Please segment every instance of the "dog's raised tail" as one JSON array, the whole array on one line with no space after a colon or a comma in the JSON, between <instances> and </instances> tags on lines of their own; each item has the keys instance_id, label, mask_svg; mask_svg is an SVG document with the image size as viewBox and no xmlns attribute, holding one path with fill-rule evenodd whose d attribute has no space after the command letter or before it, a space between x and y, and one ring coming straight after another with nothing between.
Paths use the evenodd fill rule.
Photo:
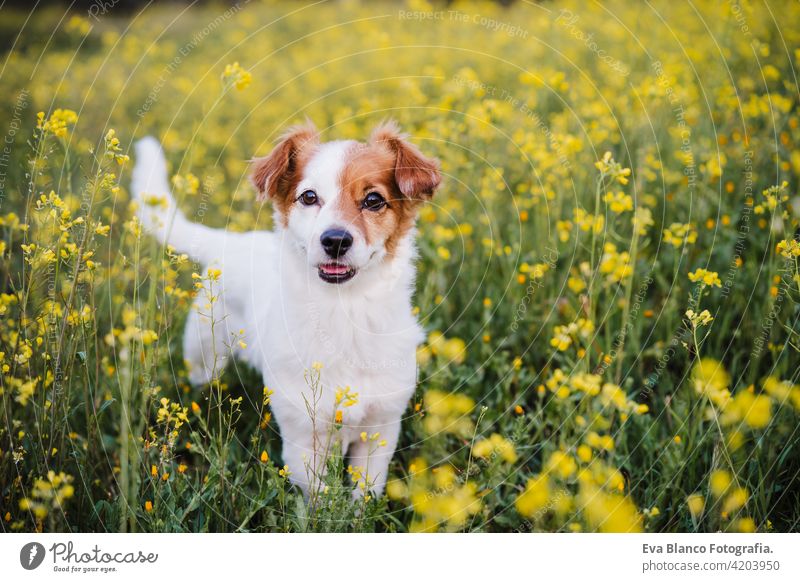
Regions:
<instances>
[{"instance_id":1,"label":"dog's raised tail","mask_svg":"<svg viewBox=\"0 0 800 582\"><path fill-rule=\"evenodd\" d=\"M173 246L178 252L186 253L195 260L204 261L208 260L203 251L206 241L204 234L211 229L202 225L190 222L179 209L170 189L166 159L160 144L154 137L147 136L135 143L135 164L132 174L131 194L138 205L138 215L144 229L157 238L161 244Z\"/></svg>"}]
</instances>

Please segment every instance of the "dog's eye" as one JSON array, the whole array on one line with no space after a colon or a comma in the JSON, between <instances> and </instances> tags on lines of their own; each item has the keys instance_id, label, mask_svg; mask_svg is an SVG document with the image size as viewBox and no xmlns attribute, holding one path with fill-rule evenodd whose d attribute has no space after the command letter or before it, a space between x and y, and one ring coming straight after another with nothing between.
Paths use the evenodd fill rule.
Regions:
<instances>
[{"instance_id":1,"label":"dog's eye","mask_svg":"<svg viewBox=\"0 0 800 582\"><path fill-rule=\"evenodd\" d=\"M377 192L369 192L362 202L362 208L372 211L377 211L383 208L387 203L385 199Z\"/></svg>"},{"instance_id":2,"label":"dog's eye","mask_svg":"<svg viewBox=\"0 0 800 582\"><path fill-rule=\"evenodd\" d=\"M306 190L299 196L298 200L303 204L307 206L311 206L316 204L318 200L317 194L312 190Z\"/></svg>"}]
</instances>

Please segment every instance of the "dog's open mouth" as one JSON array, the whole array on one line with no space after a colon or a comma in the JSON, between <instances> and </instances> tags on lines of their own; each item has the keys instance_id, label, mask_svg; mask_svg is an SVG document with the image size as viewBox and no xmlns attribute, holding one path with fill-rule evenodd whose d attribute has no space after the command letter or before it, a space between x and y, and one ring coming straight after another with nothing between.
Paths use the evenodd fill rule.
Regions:
<instances>
[{"instance_id":1,"label":"dog's open mouth","mask_svg":"<svg viewBox=\"0 0 800 582\"><path fill-rule=\"evenodd\" d=\"M318 265L318 273L320 278L325 282L337 284L347 281L354 277L356 273L356 269L349 265L337 262L329 262Z\"/></svg>"}]
</instances>

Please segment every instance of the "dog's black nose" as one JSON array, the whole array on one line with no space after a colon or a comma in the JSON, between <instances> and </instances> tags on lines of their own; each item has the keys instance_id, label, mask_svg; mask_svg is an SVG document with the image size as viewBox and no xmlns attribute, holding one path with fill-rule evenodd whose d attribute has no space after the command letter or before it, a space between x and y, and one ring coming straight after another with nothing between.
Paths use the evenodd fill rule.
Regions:
<instances>
[{"instance_id":1,"label":"dog's black nose","mask_svg":"<svg viewBox=\"0 0 800 582\"><path fill-rule=\"evenodd\" d=\"M323 248L328 255L333 258L338 258L346 253L353 243L353 238L351 234L345 230L339 229L329 229L322 233L320 240Z\"/></svg>"}]
</instances>

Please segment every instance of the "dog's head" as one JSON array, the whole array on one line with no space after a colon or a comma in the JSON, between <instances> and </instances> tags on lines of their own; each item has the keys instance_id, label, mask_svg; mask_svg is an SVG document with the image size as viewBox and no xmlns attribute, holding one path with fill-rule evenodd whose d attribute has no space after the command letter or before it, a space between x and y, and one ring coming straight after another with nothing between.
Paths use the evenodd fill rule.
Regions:
<instances>
[{"instance_id":1,"label":"dog's head","mask_svg":"<svg viewBox=\"0 0 800 582\"><path fill-rule=\"evenodd\" d=\"M367 142L345 141L320 142L317 131L311 123L291 129L268 156L255 160L252 180L259 193L259 199L271 198L278 221L285 232L305 255L309 267L315 270L322 281L333 284L349 281L360 272L391 257L400 241L412 230L420 204L431 198L441 179L438 160L424 156L399 130L395 122L387 122L375 128Z\"/></svg>"}]
</instances>

